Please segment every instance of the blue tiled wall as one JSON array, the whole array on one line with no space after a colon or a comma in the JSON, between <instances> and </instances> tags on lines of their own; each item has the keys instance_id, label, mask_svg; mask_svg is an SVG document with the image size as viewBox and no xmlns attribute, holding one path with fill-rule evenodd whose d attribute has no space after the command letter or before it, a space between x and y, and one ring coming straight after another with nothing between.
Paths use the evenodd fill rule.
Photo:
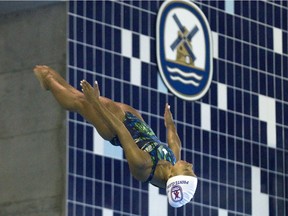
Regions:
<instances>
[{"instance_id":1,"label":"blue tiled wall","mask_svg":"<svg viewBox=\"0 0 288 216\"><path fill-rule=\"evenodd\" d=\"M166 138L163 116L165 102L170 104L183 146L182 157L194 164L195 173L199 176L199 185L193 201L184 207L176 210L159 200L154 200L162 208L166 208L167 215L230 215L251 215L260 211L259 204L252 200L267 200L268 204L264 209L264 215L275 215L284 216L288 214L288 84L288 9L286 1L230 1L195 1L207 18L214 36L218 39L214 44L217 54L213 59L213 77L210 89L202 99L194 102L184 101L161 89L156 60L156 21L157 13L162 1L73 1L69 2L68 21L68 67L67 78L70 84L79 89L79 80L86 79L91 83L97 79L100 85L102 95L111 99L128 104L139 110L145 119L163 142ZM67 121L68 125L67 155L68 159L67 176L67 216L94 215L148 215L153 209L149 206L150 188L147 183L140 183L131 177L126 160L116 158L95 152L97 141L93 140L93 127L78 114L69 113ZM211 114L211 130L202 129L201 108L203 104L209 105ZM130 56L123 52L123 31L127 31L131 36L131 52ZM264 96L264 101L272 101L276 111L270 113L272 117L263 116L260 112L267 109L261 100ZM141 42L148 37L149 46L149 63L142 55ZM227 89L227 95L218 94L219 83ZM218 108L222 98L226 98L227 109ZM140 73L140 84L134 81L132 77L136 72ZM133 71L132 61L136 61L141 71ZM165 190L158 190L159 198L165 195ZM275 132L275 146L270 142ZM260 173L259 180L255 179L258 169ZM275 38L279 32L281 37Z\"/></svg>"}]
</instances>

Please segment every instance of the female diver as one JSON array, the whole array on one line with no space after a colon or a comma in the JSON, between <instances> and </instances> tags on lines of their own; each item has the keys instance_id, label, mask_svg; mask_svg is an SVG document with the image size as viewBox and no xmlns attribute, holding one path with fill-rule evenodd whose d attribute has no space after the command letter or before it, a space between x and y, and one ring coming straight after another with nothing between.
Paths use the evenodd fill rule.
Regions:
<instances>
[{"instance_id":1,"label":"female diver","mask_svg":"<svg viewBox=\"0 0 288 216\"><path fill-rule=\"evenodd\" d=\"M130 106L113 101L100 95L100 92L96 81L93 88L86 80L82 80L80 84L82 88L82 93L71 86L55 71L49 67L45 66L35 66L34 73L39 81L43 89L50 90L55 98L62 107L67 110L76 112L80 114L94 126L103 139L110 141L111 144L120 146L123 148L129 167L131 173L137 180L150 183L161 188L166 188L169 204L174 207L180 207L189 202L193 197L197 187L197 178L193 170L193 165L180 159L181 143L176 130L170 110L170 106L166 103L164 115L165 126L167 131L167 141L168 145L162 143L157 137L152 130L144 121L139 112Z\"/></svg>"}]
</instances>

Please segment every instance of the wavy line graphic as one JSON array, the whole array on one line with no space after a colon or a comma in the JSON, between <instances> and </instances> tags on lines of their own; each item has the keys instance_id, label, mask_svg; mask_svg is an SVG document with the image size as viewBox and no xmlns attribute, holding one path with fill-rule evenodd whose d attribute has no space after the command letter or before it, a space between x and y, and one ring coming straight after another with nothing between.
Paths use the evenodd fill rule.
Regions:
<instances>
[{"instance_id":1,"label":"wavy line graphic","mask_svg":"<svg viewBox=\"0 0 288 216\"><path fill-rule=\"evenodd\" d=\"M171 76L171 79L175 81L179 81L185 84L188 84L193 85L197 87L199 86L199 83L195 82L197 81L189 80L185 80L178 76Z\"/></svg>"},{"instance_id":2,"label":"wavy line graphic","mask_svg":"<svg viewBox=\"0 0 288 216\"><path fill-rule=\"evenodd\" d=\"M179 74L183 77L188 78L194 78L200 81L201 81L203 77L194 73L188 72L189 73L185 72L184 72L177 68L173 68L167 67L168 71L171 73L175 73Z\"/></svg>"}]
</instances>

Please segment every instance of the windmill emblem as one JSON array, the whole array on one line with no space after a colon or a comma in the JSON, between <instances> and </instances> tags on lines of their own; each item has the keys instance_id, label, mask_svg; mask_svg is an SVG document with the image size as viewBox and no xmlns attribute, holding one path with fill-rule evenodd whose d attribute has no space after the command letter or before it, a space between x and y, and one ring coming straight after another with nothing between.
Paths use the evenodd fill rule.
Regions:
<instances>
[{"instance_id":1,"label":"windmill emblem","mask_svg":"<svg viewBox=\"0 0 288 216\"><path fill-rule=\"evenodd\" d=\"M196 100L202 98L210 87L213 71L212 40L210 26L204 14L196 4L188 0L175 0L171 1L167 0L162 3L157 16L157 35L156 39L157 51L157 63L162 80L168 89L176 96L185 100Z\"/></svg>"},{"instance_id":2,"label":"windmill emblem","mask_svg":"<svg viewBox=\"0 0 288 216\"><path fill-rule=\"evenodd\" d=\"M188 31L186 27L182 25L179 19L176 14L175 15L174 13L173 18L177 25L179 29L178 34L178 36L173 43L172 43L170 47L173 51L177 48L176 61L179 63L186 64L184 65L194 66L194 61L196 60L196 56L194 54L192 50L192 46L191 41L194 36L198 31L198 27L194 26L191 31Z\"/></svg>"}]
</instances>

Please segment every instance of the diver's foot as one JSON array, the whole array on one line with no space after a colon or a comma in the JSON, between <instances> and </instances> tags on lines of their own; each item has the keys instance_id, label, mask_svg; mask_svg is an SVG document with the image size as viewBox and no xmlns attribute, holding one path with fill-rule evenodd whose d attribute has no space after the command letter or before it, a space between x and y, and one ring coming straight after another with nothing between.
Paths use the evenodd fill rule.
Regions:
<instances>
[{"instance_id":1,"label":"diver's foot","mask_svg":"<svg viewBox=\"0 0 288 216\"><path fill-rule=\"evenodd\" d=\"M33 70L34 73L36 77L39 81L41 86L44 90L49 90L47 82L46 82L48 77L50 76L50 68L47 66L36 65L34 69Z\"/></svg>"}]
</instances>

